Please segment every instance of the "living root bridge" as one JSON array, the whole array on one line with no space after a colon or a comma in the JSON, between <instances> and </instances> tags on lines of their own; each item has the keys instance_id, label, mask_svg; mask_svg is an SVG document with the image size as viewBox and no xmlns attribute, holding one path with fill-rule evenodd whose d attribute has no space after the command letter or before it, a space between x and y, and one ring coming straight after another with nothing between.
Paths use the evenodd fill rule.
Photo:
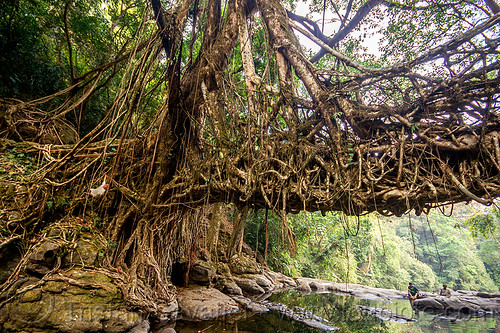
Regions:
<instances>
[{"instance_id":1,"label":"living root bridge","mask_svg":"<svg viewBox=\"0 0 500 333\"><path fill-rule=\"evenodd\" d=\"M499 108L500 84L498 50L500 38L494 34L500 21L500 13L490 14L465 32L454 35L410 60L387 67L369 68L331 48L326 38L307 19L288 14L279 1L248 2L240 0L227 4L224 23L217 0L206 8L209 18L199 57L194 57L191 42L186 68L181 68L180 53L185 44L180 41L188 19L196 19L197 11L187 10L198 3L184 2L168 10L155 6L155 18L160 28L159 35L143 37L136 52L120 59L128 62L129 74L124 75L130 81L117 96L110 111L101 124L72 148L54 145L51 151L68 152L63 159L48 160L42 177L52 184L67 184L83 177L83 169L64 167L68 159L92 172L106 173L120 196L151 211L167 211L180 206L197 207L216 202L228 202L284 212L341 210L353 216L373 211L399 215L413 209L419 214L439 205L472 200L489 205L500 193L500 119ZM166 65L168 96L153 121L147 109L128 108L145 102L140 96L150 95L156 90L145 92L145 83L154 78L159 51L163 47L170 58ZM30 103L2 102L7 111L5 136L17 138L16 127L24 115L38 113L36 106L51 99ZM294 31L304 34L323 48L334 61L316 68L306 57L296 41ZM262 55L267 65L258 72L251 56L257 47L252 43L248 22L265 29L269 51ZM74 108L86 96L91 97L98 77L78 86L86 94L72 104L68 89L65 104ZM105 136L107 140L99 154L83 153L90 143ZM239 50L243 76L236 77L230 61ZM63 182L52 180L52 171L65 169ZM425 67L440 67L440 74L427 73ZM103 164L107 157L114 158L111 163ZM255 12L260 12L260 21L255 20ZM167 22L178 22L175 27L169 27ZM246 89L246 96L241 96L240 89ZM88 169L86 162L95 165Z\"/></svg>"},{"instance_id":2,"label":"living root bridge","mask_svg":"<svg viewBox=\"0 0 500 333\"><path fill-rule=\"evenodd\" d=\"M340 54L314 36L303 17L294 24L278 1L256 1L268 33L269 43L275 52L268 61L276 64L281 92L277 92L268 77L259 77L247 55L251 45L247 41L246 20L240 18L240 42L247 98L243 100L218 70L219 82L209 91L201 85L203 102L200 106L203 120L193 127L197 144L196 153L186 159L173 179L163 187L164 207L188 204L194 206L211 202L228 201L287 212L303 210L339 210L355 215L373 211L399 215L413 209L419 214L439 205L472 200L489 205L500 193L499 101L500 83L497 49L499 38L487 34L500 23L500 14L492 15L463 34L456 36L409 61L384 68L368 68ZM300 31L328 51L343 67L315 68L307 60L295 41L292 29ZM444 61L442 67L451 74L442 76L428 75L418 69L425 65L436 65L437 60ZM296 92L291 73L292 67L309 95L305 98Z\"/></svg>"},{"instance_id":3,"label":"living root bridge","mask_svg":"<svg viewBox=\"0 0 500 333\"><path fill-rule=\"evenodd\" d=\"M400 215L412 209L418 214L440 204L475 200L484 204L491 204L493 198L500 194L498 167L499 132L495 131L485 134L483 141L468 131L457 138L457 143L446 141L422 143L408 138L403 129L391 132L397 139L389 143L379 145L367 143L347 148L343 153L350 158L344 159L345 166L340 168L339 153L328 147L313 146L303 142L267 142L265 147L261 148L256 145L249 149L240 149L237 154L215 153L200 164L201 168L195 171L200 175L196 185L185 186L186 179L192 179L189 174L179 176L167 187L176 193L166 205L182 204L188 197L190 203L227 201L246 202L257 208L269 207L280 210L283 205L287 211L296 212L304 209L311 211L343 211L352 215L375 211L382 213Z\"/></svg>"}]
</instances>

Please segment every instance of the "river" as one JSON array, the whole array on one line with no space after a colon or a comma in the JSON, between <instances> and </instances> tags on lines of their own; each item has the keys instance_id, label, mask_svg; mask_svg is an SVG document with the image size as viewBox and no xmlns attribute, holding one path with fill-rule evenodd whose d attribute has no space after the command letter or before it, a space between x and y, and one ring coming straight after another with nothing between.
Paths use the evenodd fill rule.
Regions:
<instances>
[{"instance_id":1,"label":"river","mask_svg":"<svg viewBox=\"0 0 500 333\"><path fill-rule=\"evenodd\" d=\"M470 333L481 332L500 332L500 317L486 317L476 318L469 316L459 316L455 313L447 316L412 310L407 300L375 300L363 299L344 294L322 293L302 294L294 290L283 292L271 295L268 300L284 304L291 309L304 309L327 320L330 325L338 327L338 332L466 332ZM240 332L257 333L267 333L284 332L297 333L302 332L319 332L319 330L311 328L301 323L290 320L282 314L273 311L263 314L242 313L223 317L217 320L200 322L196 323L179 321L176 323L175 330L180 333ZM392 320L382 319L362 311L359 306L390 310L394 313L398 313L415 320L414 322L399 322Z\"/></svg>"}]
</instances>

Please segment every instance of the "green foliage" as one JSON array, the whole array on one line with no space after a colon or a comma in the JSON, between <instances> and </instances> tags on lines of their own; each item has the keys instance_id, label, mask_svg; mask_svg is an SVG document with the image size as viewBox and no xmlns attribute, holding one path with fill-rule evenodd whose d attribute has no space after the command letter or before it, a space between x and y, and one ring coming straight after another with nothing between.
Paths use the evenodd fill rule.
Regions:
<instances>
[{"instance_id":1,"label":"green foliage","mask_svg":"<svg viewBox=\"0 0 500 333\"><path fill-rule=\"evenodd\" d=\"M486 270L492 278L498 288L500 288L500 228L498 228L500 217L500 209L496 207L489 212L482 214L475 215L464 222L469 228L470 235L475 238L477 245L477 253L478 255L484 263Z\"/></svg>"},{"instance_id":2,"label":"green foliage","mask_svg":"<svg viewBox=\"0 0 500 333\"><path fill-rule=\"evenodd\" d=\"M493 210L493 214L481 214L475 215L464 222L469 227L469 231L472 237L477 238L481 236L487 239L491 235L495 233L498 222L499 211L498 207Z\"/></svg>"},{"instance_id":3,"label":"green foliage","mask_svg":"<svg viewBox=\"0 0 500 333\"><path fill-rule=\"evenodd\" d=\"M278 270L293 275L298 273L295 269L292 263L294 259L289 254L285 243L281 236L282 235L281 230L282 223L281 218L274 213L270 211L268 213L267 223L265 217L266 213L262 210L258 211L252 211L249 215L245 228L245 240L253 248L257 247L260 252L264 254L266 246L266 224L267 224L268 246L268 250L267 257L269 265L276 268Z\"/></svg>"},{"instance_id":4,"label":"green foliage","mask_svg":"<svg viewBox=\"0 0 500 333\"><path fill-rule=\"evenodd\" d=\"M480 16L485 14L475 6L478 1L464 2L460 2L451 6L443 0L430 2L424 1L417 3L413 1L402 1L400 4L416 8L413 10L403 10L398 6L394 6L388 9L385 13L386 17L389 22L388 27L384 27L380 31L384 36L383 58L387 60L398 61L402 59L409 60L425 50L435 46L444 42L444 38L448 38L461 34L468 27L467 18L471 18ZM422 8L426 7L425 15L422 15L423 11L414 6Z\"/></svg>"},{"instance_id":5,"label":"green foliage","mask_svg":"<svg viewBox=\"0 0 500 333\"><path fill-rule=\"evenodd\" d=\"M6 2L0 9L0 97L18 98L24 100L31 100L50 95L65 88L79 80L82 75L99 66L112 61L133 46L131 42L142 20L142 13L146 7L146 3L135 0L120 1L116 0L80 0L72 2L62 1L37 1L23 0ZM81 108L67 115L68 120L74 123L81 134L85 134L96 126L105 114L122 79L122 67L118 65L105 72L98 83L99 88L88 102L84 103ZM50 109L51 105L45 105L44 108Z\"/></svg>"},{"instance_id":6,"label":"green foliage","mask_svg":"<svg viewBox=\"0 0 500 333\"><path fill-rule=\"evenodd\" d=\"M7 4L0 6L0 97L36 98L53 93L64 87L65 70L52 51L50 42L54 40L54 34L48 35L44 33L53 29L52 18L55 13L50 8L50 1L12 1Z\"/></svg>"},{"instance_id":7,"label":"green foliage","mask_svg":"<svg viewBox=\"0 0 500 333\"><path fill-rule=\"evenodd\" d=\"M412 217L413 233L418 259L430 266L438 278L439 284L446 283L454 289L476 290L489 291L496 291L497 289L491 277L486 270L484 263L477 254L476 243L469 235L463 224L459 218L451 217L450 218L437 212L429 214L427 223L426 217ZM409 228L402 223L397 229L397 233L408 241L411 241L411 236L409 232ZM465 208L462 208L464 214L470 215L472 213Z\"/></svg>"},{"instance_id":8,"label":"green foliage","mask_svg":"<svg viewBox=\"0 0 500 333\"><path fill-rule=\"evenodd\" d=\"M288 222L296 235L297 251L296 255L290 255L281 237L281 219L269 212L268 225L269 246L268 251L268 263L272 268L293 276L313 277L335 281L358 283L379 287L405 290L408 282L412 280L421 290L436 291L444 282L453 289L497 291L500 279L500 250L498 244L499 230L493 227L498 224L494 217L482 219L489 221L493 218L494 224L488 223L489 228L497 231L490 239L474 239L469 236L471 230L469 218L467 226L461 222L472 213L465 208L456 210L457 217L447 217L438 212L431 213L428 218L424 217L383 218L373 214L359 219L348 218L339 214L302 213L288 216ZM265 248L265 232L264 211L251 215L247 223L245 241L255 248L256 244L257 226L259 235L257 248L263 253Z\"/></svg>"},{"instance_id":9,"label":"green foliage","mask_svg":"<svg viewBox=\"0 0 500 333\"><path fill-rule=\"evenodd\" d=\"M494 240L486 240L480 243L478 251L478 255L484 263L486 269L489 274L495 283L495 284L500 290L500 244L498 240L500 237L500 233L497 233Z\"/></svg>"},{"instance_id":10,"label":"green foliage","mask_svg":"<svg viewBox=\"0 0 500 333\"><path fill-rule=\"evenodd\" d=\"M32 156L28 155L24 153L19 153L15 147L6 151L4 155L0 156L0 180L17 181L23 182L28 180L33 174L37 169L37 163L36 159Z\"/></svg>"},{"instance_id":11,"label":"green foliage","mask_svg":"<svg viewBox=\"0 0 500 333\"><path fill-rule=\"evenodd\" d=\"M71 199L65 195L55 197L51 197L47 200L46 205L48 211L52 214L63 214L64 212L65 207L68 207L71 203Z\"/></svg>"}]
</instances>

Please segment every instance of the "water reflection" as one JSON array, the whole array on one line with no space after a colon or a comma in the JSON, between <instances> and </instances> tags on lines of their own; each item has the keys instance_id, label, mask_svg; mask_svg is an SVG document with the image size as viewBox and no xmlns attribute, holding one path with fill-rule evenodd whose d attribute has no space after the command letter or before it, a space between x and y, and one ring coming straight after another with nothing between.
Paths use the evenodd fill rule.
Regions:
<instances>
[{"instance_id":1,"label":"water reflection","mask_svg":"<svg viewBox=\"0 0 500 333\"><path fill-rule=\"evenodd\" d=\"M339 332L389 332L393 333L404 332L468 332L472 333L481 332L500 332L500 318L474 318L469 316L454 314L441 315L412 310L407 300L372 300L356 298L351 296L328 293L322 294L313 293L305 295L293 290L269 296L268 301L284 303L290 308L300 307L328 320L331 324L340 328ZM292 321L278 313L272 312L264 314L255 314L243 312L237 315L227 316L218 320L195 323L188 323L178 322L175 328L177 332L183 333L206 332L246 332L263 333L286 332L319 332L300 323ZM404 323L381 319L374 315L365 313L356 305L388 310L416 320L416 322Z\"/></svg>"}]
</instances>

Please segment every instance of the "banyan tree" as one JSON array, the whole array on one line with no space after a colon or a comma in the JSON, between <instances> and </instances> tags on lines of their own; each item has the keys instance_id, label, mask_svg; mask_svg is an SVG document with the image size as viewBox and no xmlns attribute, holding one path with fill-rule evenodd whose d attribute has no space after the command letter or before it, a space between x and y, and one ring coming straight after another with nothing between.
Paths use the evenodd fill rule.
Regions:
<instances>
[{"instance_id":1,"label":"banyan tree","mask_svg":"<svg viewBox=\"0 0 500 333\"><path fill-rule=\"evenodd\" d=\"M350 216L373 212L398 216L411 211L419 215L439 206L472 200L489 206L500 193L500 7L494 0L476 1L315 1L310 9L319 13L320 20L296 9L296 3L273 0L152 0L144 10L134 13L143 20L131 38L121 41L112 60L72 76L67 88L49 96L31 101L2 99L3 137L24 143L24 151L39 154L40 168L29 181L30 207L17 221L26 231L38 229L49 197L68 190L74 195L73 213L77 215L93 208L104 221L100 227L105 237L116 245L108 255L106 267L123 271L129 278L125 291L128 301L154 312L157 301L172 297L167 287L173 262L188 262L197 252L199 242L217 243L217 218L224 204L233 203L239 210L230 244L231 255L240 249L246 212L265 208L282 216L284 237L293 243L293 234L287 224L286 215L303 211L341 211ZM75 144L62 144L61 129L69 136L77 138L66 116L84 111L98 90L107 85L118 72L122 76L98 125L78 137ZM81 194L103 183L110 184L103 196L93 197ZM367 39L379 40L377 54L366 52ZM49 132L61 142L44 141ZM71 50L71 35L66 33L67 47ZM201 228L203 219L208 219L209 229ZM326 33L325 24L332 30Z\"/></svg>"}]
</instances>

